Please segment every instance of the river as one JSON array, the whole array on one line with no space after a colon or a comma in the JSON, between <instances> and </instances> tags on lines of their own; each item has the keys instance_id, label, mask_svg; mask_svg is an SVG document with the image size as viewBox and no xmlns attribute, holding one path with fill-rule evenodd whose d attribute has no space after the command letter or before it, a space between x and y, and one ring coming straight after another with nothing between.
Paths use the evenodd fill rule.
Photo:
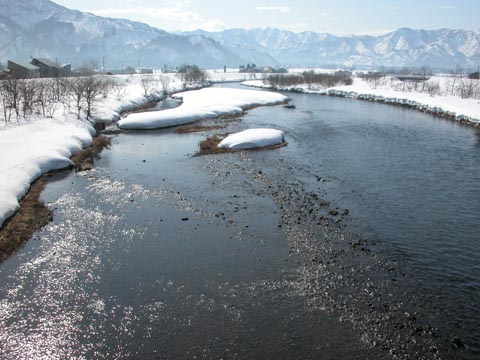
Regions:
<instances>
[{"instance_id":1,"label":"river","mask_svg":"<svg viewBox=\"0 0 480 360\"><path fill-rule=\"evenodd\" d=\"M176 134L173 129L124 132L113 138L112 149L104 151L94 171L56 175L41 196L54 211L54 220L0 266L0 358L318 358L338 359L417 358L478 358L480 354L480 190L480 142L473 129L413 110L381 104L313 95L289 94L297 109L286 109L281 106L256 108L228 124L228 132L255 127L274 127L285 131L288 146L275 150L192 157L206 133Z\"/></svg>"}]
</instances>

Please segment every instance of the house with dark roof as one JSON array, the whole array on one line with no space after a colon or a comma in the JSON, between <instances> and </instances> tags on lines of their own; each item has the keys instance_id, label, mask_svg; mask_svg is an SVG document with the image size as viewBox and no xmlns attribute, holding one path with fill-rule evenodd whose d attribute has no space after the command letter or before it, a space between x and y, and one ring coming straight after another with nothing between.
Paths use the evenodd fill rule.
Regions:
<instances>
[{"instance_id":1,"label":"house with dark roof","mask_svg":"<svg viewBox=\"0 0 480 360\"><path fill-rule=\"evenodd\" d=\"M9 76L10 78L10 73L7 68L6 70L0 70L0 80L4 80L8 78Z\"/></svg>"},{"instance_id":2,"label":"house with dark roof","mask_svg":"<svg viewBox=\"0 0 480 360\"><path fill-rule=\"evenodd\" d=\"M39 69L40 77L44 78L45 77L57 77L62 75L63 71L62 67L48 59L42 58L33 58L31 62L31 64L38 67Z\"/></svg>"},{"instance_id":3,"label":"house with dark roof","mask_svg":"<svg viewBox=\"0 0 480 360\"><path fill-rule=\"evenodd\" d=\"M62 71L62 75L65 76L70 76L72 72L72 69L71 64L65 64L61 66Z\"/></svg>"},{"instance_id":4,"label":"house with dark roof","mask_svg":"<svg viewBox=\"0 0 480 360\"><path fill-rule=\"evenodd\" d=\"M7 67L9 69L10 75L14 78L38 78L40 75L40 68L34 65L25 62L13 60L8 60Z\"/></svg>"}]
</instances>

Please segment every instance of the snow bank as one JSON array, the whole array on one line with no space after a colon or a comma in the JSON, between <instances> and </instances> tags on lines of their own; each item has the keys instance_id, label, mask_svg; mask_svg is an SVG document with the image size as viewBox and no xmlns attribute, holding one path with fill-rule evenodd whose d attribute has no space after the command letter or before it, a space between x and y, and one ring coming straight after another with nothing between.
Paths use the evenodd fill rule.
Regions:
<instances>
[{"instance_id":1,"label":"snow bank","mask_svg":"<svg viewBox=\"0 0 480 360\"><path fill-rule=\"evenodd\" d=\"M361 79L355 77L353 85L336 86L331 88L324 88L318 85L298 85L290 87L279 87L276 90L336 96L380 102L411 107L426 112L454 119L460 122L466 122L474 124L480 124L480 100L476 99L463 99L457 96L452 96L438 95L432 96L427 93L398 91L388 87L379 87L375 89L369 84ZM246 86L270 89L274 88L260 80L244 81L241 84Z\"/></svg>"},{"instance_id":2,"label":"snow bank","mask_svg":"<svg viewBox=\"0 0 480 360\"><path fill-rule=\"evenodd\" d=\"M160 88L159 77L155 75L117 75L112 77L118 82L122 84L125 88L123 96L120 98L110 95L95 104L94 115L93 119L97 122L104 122L111 123L120 119L120 113L138 108L152 101L158 101L162 99L164 94ZM175 74L162 74L161 76L170 78L170 83L167 90L170 94L183 91L183 85L179 80L175 78ZM151 82L147 97L145 97L145 90L141 80L144 78L150 79ZM186 89L198 89L202 87L200 84L188 84Z\"/></svg>"},{"instance_id":3,"label":"snow bank","mask_svg":"<svg viewBox=\"0 0 480 360\"><path fill-rule=\"evenodd\" d=\"M91 144L95 130L89 125L83 121L69 122L63 122L50 119L45 120L37 120L33 123L7 128L0 131L0 147L3 151L2 161L0 163L0 226L2 226L5 220L15 213L19 206L18 202L27 192L32 182L46 172L71 166L70 156L74 153Z\"/></svg>"},{"instance_id":4,"label":"snow bank","mask_svg":"<svg viewBox=\"0 0 480 360\"><path fill-rule=\"evenodd\" d=\"M18 201L26 194L32 182L46 172L71 166L70 156L91 144L95 132L90 123L84 120L78 120L76 114L72 110L75 106L63 106L59 103L55 107L55 111L52 119L42 119L35 115L28 116L26 120L22 118L15 119L16 123L0 124L0 150L3 155L0 164L0 227L19 207ZM145 87L142 82L146 75L131 76L127 75L108 77L123 86L118 93L112 92L105 97L101 95L97 98L94 107L94 121L111 122L120 118L119 112L132 109L150 101L159 100L163 95L160 77L153 75L147 75L151 81L148 84L148 97L145 97ZM167 74L170 78L169 93L181 91L184 87L173 74ZM186 88L197 88L202 85L192 84ZM82 119L86 118L83 110L80 115Z\"/></svg>"},{"instance_id":5,"label":"snow bank","mask_svg":"<svg viewBox=\"0 0 480 360\"><path fill-rule=\"evenodd\" d=\"M271 92L237 89L218 88L206 88L202 90L182 92L175 96L183 98L183 104L176 108L159 111L131 114L118 122L118 126L123 129L153 129L181 125L204 119L228 115L234 115L243 113L244 109L255 106L279 104L287 101L288 98L280 94Z\"/></svg>"},{"instance_id":6,"label":"snow bank","mask_svg":"<svg viewBox=\"0 0 480 360\"><path fill-rule=\"evenodd\" d=\"M238 150L246 149L259 148L280 144L284 142L284 132L280 130L270 129L250 129L237 133L229 135L218 144L218 147L223 148Z\"/></svg>"},{"instance_id":7,"label":"snow bank","mask_svg":"<svg viewBox=\"0 0 480 360\"><path fill-rule=\"evenodd\" d=\"M372 89L370 85L360 79L355 79L354 84L349 86L339 86L321 91L329 95L347 97L364 100L382 102L391 104L408 106L425 112L453 118L457 121L462 121L478 124L480 124L480 100L476 99L465 99L455 96L442 96L438 95L432 96L425 93L397 91L393 89L384 87L375 89Z\"/></svg>"}]
</instances>

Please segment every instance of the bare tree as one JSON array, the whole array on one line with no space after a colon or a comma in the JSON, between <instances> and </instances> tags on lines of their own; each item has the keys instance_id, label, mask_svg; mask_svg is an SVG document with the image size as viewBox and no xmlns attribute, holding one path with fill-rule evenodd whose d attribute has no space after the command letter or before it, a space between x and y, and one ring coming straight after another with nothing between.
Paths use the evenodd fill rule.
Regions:
<instances>
[{"instance_id":1,"label":"bare tree","mask_svg":"<svg viewBox=\"0 0 480 360\"><path fill-rule=\"evenodd\" d=\"M424 91L426 91L429 95L433 96L435 95L439 95L441 91L441 89L440 85L438 81L428 81L424 82Z\"/></svg>"},{"instance_id":2,"label":"bare tree","mask_svg":"<svg viewBox=\"0 0 480 360\"><path fill-rule=\"evenodd\" d=\"M6 80L5 81L1 81L0 86L0 103L2 107L2 112L3 118L6 124L11 121L11 117L15 112L15 108L14 101L10 87L11 84Z\"/></svg>"},{"instance_id":3,"label":"bare tree","mask_svg":"<svg viewBox=\"0 0 480 360\"><path fill-rule=\"evenodd\" d=\"M4 91L8 94L8 105L16 115L17 119L20 114L20 105L19 105L21 97L20 94L20 83L18 79L8 79L3 81L3 87Z\"/></svg>"},{"instance_id":4,"label":"bare tree","mask_svg":"<svg viewBox=\"0 0 480 360\"><path fill-rule=\"evenodd\" d=\"M113 87L112 85L111 91L116 100L120 101L125 97L127 93L127 89L124 82L120 80L113 81Z\"/></svg>"},{"instance_id":5,"label":"bare tree","mask_svg":"<svg viewBox=\"0 0 480 360\"><path fill-rule=\"evenodd\" d=\"M196 65L182 65L177 72L177 76L182 83L184 88L186 88L187 83L194 82L203 82L207 80L208 76L206 72L202 70Z\"/></svg>"},{"instance_id":6,"label":"bare tree","mask_svg":"<svg viewBox=\"0 0 480 360\"><path fill-rule=\"evenodd\" d=\"M170 77L166 75L160 75L159 79L163 92L164 95L167 95L168 91L168 86L170 85L170 81L171 81Z\"/></svg>"},{"instance_id":7,"label":"bare tree","mask_svg":"<svg viewBox=\"0 0 480 360\"><path fill-rule=\"evenodd\" d=\"M85 87L85 83L81 77L76 77L68 79L68 84L69 94L74 104L77 115L77 119L80 119L80 114L82 109L84 98Z\"/></svg>"},{"instance_id":8,"label":"bare tree","mask_svg":"<svg viewBox=\"0 0 480 360\"><path fill-rule=\"evenodd\" d=\"M462 77L464 72L463 68L459 65L458 65L451 71L453 75L451 83L450 94L451 95L455 95L456 91L457 83L458 82L457 80Z\"/></svg>"},{"instance_id":9,"label":"bare tree","mask_svg":"<svg viewBox=\"0 0 480 360\"><path fill-rule=\"evenodd\" d=\"M150 97L154 87L153 82L151 77L147 75L143 75L141 79L141 84L144 92L144 96L147 98L149 98Z\"/></svg>"},{"instance_id":10,"label":"bare tree","mask_svg":"<svg viewBox=\"0 0 480 360\"><path fill-rule=\"evenodd\" d=\"M102 94L104 90L108 85L105 78L100 75L96 75L92 73L89 75L82 78L83 84L84 97L86 108L87 119L91 117L94 104L98 96Z\"/></svg>"}]
</instances>

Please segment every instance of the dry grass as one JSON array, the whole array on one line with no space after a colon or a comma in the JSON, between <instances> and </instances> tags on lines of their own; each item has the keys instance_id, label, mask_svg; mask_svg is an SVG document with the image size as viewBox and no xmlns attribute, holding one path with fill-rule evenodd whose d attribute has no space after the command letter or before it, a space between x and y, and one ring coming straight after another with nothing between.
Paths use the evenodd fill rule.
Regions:
<instances>
[{"instance_id":1,"label":"dry grass","mask_svg":"<svg viewBox=\"0 0 480 360\"><path fill-rule=\"evenodd\" d=\"M225 135L213 135L208 137L204 140L199 143L200 150L195 154L195 156L226 153L234 152L231 149L219 148L218 145L228 134L223 134Z\"/></svg>"},{"instance_id":2,"label":"dry grass","mask_svg":"<svg viewBox=\"0 0 480 360\"><path fill-rule=\"evenodd\" d=\"M249 149L249 151L256 151L271 150L278 149L284 147L288 145L288 142L284 142L279 144L268 146L262 147Z\"/></svg>"},{"instance_id":3,"label":"dry grass","mask_svg":"<svg viewBox=\"0 0 480 360\"><path fill-rule=\"evenodd\" d=\"M156 106L159 101L155 100L154 100L138 106L131 110L127 110L120 113L120 116L123 117L127 116L129 114L141 112L150 111Z\"/></svg>"},{"instance_id":4,"label":"dry grass","mask_svg":"<svg viewBox=\"0 0 480 360\"><path fill-rule=\"evenodd\" d=\"M200 132L207 131L217 130L225 128L228 124L208 125L200 125L196 124L198 125L184 125L176 127L176 133L181 134Z\"/></svg>"},{"instance_id":5,"label":"dry grass","mask_svg":"<svg viewBox=\"0 0 480 360\"><path fill-rule=\"evenodd\" d=\"M20 210L6 222L0 231L0 261L4 260L12 253L27 241L28 241L35 232L50 222L53 217L52 211L47 208L44 203L40 201L40 195L46 184L46 177L42 177L33 183L29 191L20 203Z\"/></svg>"},{"instance_id":6,"label":"dry grass","mask_svg":"<svg viewBox=\"0 0 480 360\"><path fill-rule=\"evenodd\" d=\"M74 164L76 171L84 171L91 170L94 165L94 159L99 158L99 154L103 151L104 148L109 148L111 144L111 140L104 136L99 136L94 138L92 146L86 148L82 151L74 155L71 159Z\"/></svg>"},{"instance_id":7,"label":"dry grass","mask_svg":"<svg viewBox=\"0 0 480 360\"><path fill-rule=\"evenodd\" d=\"M281 148L289 144L285 142L278 144L264 147L241 150L236 150L224 148L219 148L218 145L228 134L224 134L222 135L215 135L207 137L207 138L199 143L200 149L195 155L196 156L206 155L227 153L231 153L241 151L253 151L272 150L276 149Z\"/></svg>"},{"instance_id":8,"label":"dry grass","mask_svg":"<svg viewBox=\"0 0 480 360\"><path fill-rule=\"evenodd\" d=\"M19 211L6 221L0 231L0 261L4 260L17 249L30 239L35 232L43 227L53 219L53 214L40 199L40 195L44 188L51 173L41 177L32 184L28 192L20 202L20 207ZM103 136L99 136L94 138L92 146L83 150L71 158L77 171L83 171L91 169L93 166L94 159L99 157L100 152L105 148L109 148L111 143L110 139Z\"/></svg>"}]
</instances>

